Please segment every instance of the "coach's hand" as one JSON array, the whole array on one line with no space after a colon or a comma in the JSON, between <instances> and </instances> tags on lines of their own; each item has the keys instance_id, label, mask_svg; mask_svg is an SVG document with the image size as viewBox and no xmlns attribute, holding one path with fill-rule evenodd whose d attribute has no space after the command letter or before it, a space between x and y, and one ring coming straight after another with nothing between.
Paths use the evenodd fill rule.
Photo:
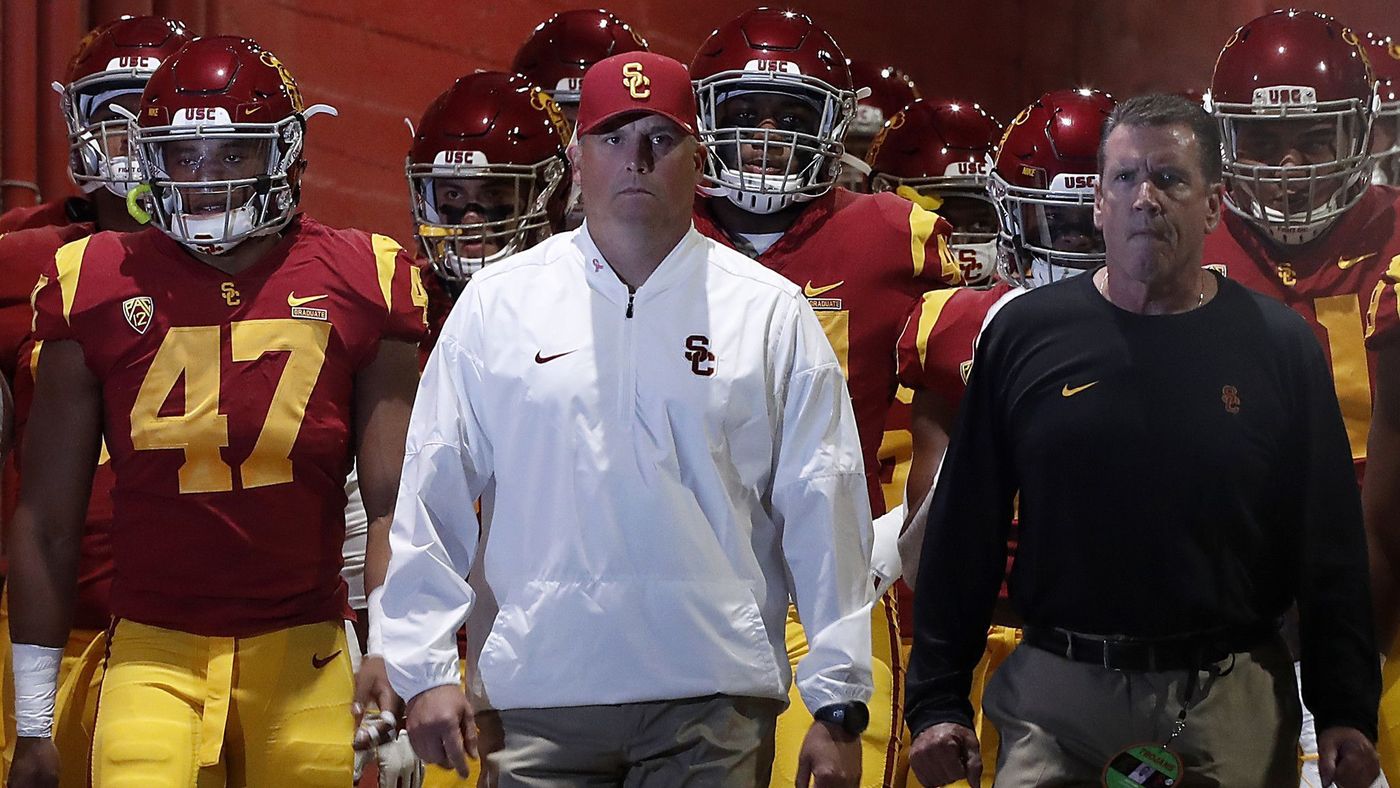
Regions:
<instances>
[{"instance_id":1,"label":"coach's hand","mask_svg":"<svg viewBox=\"0 0 1400 788\"><path fill-rule=\"evenodd\" d=\"M926 786L942 786L965 778L970 785L980 785L982 768L979 744L973 731L967 727L954 723L940 723L924 730L913 741L909 757L910 766L921 783Z\"/></svg>"},{"instance_id":2,"label":"coach's hand","mask_svg":"<svg viewBox=\"0 0 1400 788\"><path fill-rule=\"evenodd\" d=\"M445 684L423 692L410 699L407 706L407 729L413 749L423 761L447 768L455 769L462 778L469 777L467 754L477 758L476 728L473 711L461 687L455 684Z\"/></svg>"},{"instance_id":3,"label":"coach's hand","mask_svg":"<svg viewBox=\"0 0 1400 788\"><path fill-rule=\"evenodd\" d=\"M1372 742L1360 731L1351 727L1334 726L1319 732L1318 739L1319 773L1324 786L1336 785L1340 788L1368 788L1380 775L1378 754Z\"/></svg>"},{"instance_id":4,"label":"coach's hand","mask_svg":"<svg viewBox=\"0 0 1400 788\"><path fill-rule=\"evenodd\" d=\"M365 656L355 677L355 690L352 711L358 724L367 710L372 708L392 713L399 718L403 717L402 702L392 688L387 675L387 669L383 657L377 654Z\"/></svg>"},{"instance_id":5,"label":"coach's hand","mask_svg":"<svg viewBox=\"0 0 1400 788\"><path fill-rule=\"evenodd\" d=\"M57 751L52 738L18 737L7 784L13 788L52 788L58 785L59 760Z\"/></svg>"},{"instance_id":6,"label":"coach's hand","mask_svg":"<svg viewBox=\"0 0 1400 788\"><path fill-rule=\"evenodd\" d=\"M859 736L853 736L838 726L822 721L814 721L804 739L799 756L796 783L797 788L855 788L860 785L861 769L861 748Z\"/></svg>"}]
</instances>

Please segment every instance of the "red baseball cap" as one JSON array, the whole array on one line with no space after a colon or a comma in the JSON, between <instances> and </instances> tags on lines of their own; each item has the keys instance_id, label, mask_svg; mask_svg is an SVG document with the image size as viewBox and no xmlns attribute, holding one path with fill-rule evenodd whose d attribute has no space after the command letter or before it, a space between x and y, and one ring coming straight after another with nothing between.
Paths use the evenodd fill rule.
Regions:
<instances>
[{"instance_id":1,"label":"red baseball cap","mask_svg":"<svg viewBox=\"0 0 1400 788\"><path fill-rule=\"evenodd\" d=\"M697 136L697 109L693 87L686 67L674 59L651 52L635 51L612 56L597 62L585 73L582 83L576 133L580 136L590 134L610 120L629 113L647 113L660 115L670 119L692 136Z\"/></svg>"}]
</instances>

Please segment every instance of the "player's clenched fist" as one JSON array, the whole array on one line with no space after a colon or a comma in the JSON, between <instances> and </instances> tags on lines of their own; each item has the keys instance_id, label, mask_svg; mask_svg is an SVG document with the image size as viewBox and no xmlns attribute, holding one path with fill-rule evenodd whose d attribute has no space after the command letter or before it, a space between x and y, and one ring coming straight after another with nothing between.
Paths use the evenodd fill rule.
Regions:
<instances>
[{"instance_id":1,"label":"player's clenched fist","mask_svg":"<svg viewBox=\"0 0 1400 788\"><path fill-rule=\"evenodd\" d=\"M941 723L928 728L919 734L912 744L909 758L911 768L922 784L928 786L940 786L965 779L972 785L980 785L982 766L979 744L973 731L964 726L953 723Z\"/></svg>"},{"instance_id":2,"label":"player's clenched fist","mask_svg":"<svg viewBox=\"0 0 1400 788\"><path fill-rule=\"evenodd\" d=\"M476 729L473 710L461 688L455 685L442 685L415 695L407 704L407 729L413 749L423 761L454 770L462 777L470 776L466 756L477 757Z\"/></svg>"}]
</instances>

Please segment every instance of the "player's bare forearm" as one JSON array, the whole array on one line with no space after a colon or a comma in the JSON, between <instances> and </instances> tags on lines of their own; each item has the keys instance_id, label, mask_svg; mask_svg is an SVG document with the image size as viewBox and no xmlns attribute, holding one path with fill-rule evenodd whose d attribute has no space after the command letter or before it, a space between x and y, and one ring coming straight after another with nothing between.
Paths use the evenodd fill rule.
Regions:
<instances>
[{"instance_id":1,"label":"player's bare forearm","mask_svg":"<svg viewBox=\"0 0 1400 788\"><path fill-rule=\"evenodd\" d=\"M389 560L389 533L403 460L404 446L418 380L418 355L416 346L402 341L382 340L374 361L359 373L356 380L356 433L359 437L357 456L360 490L369 520L365 564L365 588L367 593L383 584Z\"/></svg>"},{"instance_id":2,"label":"player's bare forearm","mask_svg":"<svg viewBox=\"0 0 1400 788\"><path fill-rule=\"evenodd\" d=\"M932 487L933 480L949 441L949 435L956 412L939 396L926 390L917 390L914 395L911 417L911 426L913 453L906 489L906 499L910 514L916 511Z\"/></svg>"},{"instance_id":3,"label":"player's bare forearm","mask_svg":"<svg viewBox=\"0 0 1400 788\"><path fill-rule=\"evenodd\" d=\"M39 362L33 405L28 418L21 457L21 487L18 507L11 527L9 584L11 627L13 641L60 648L67 642L75 591L79 547L101 439L101 399L99 383L85 364L81 347L72 342L57 342L44 345Z\"/></svg>"},{"instance_id":4,"label":"player's bare forearm","mask_svg":"<svg viewBox=\"0 0 1400 788\"><path fill-rule=\"evenodd\" d=\"M1400 486L1394 482L1400 475L1400 345L1393 345L1378 353L1374 408L1368 442L1366 471L1362 493L1368 547L1378 647L1387 654L1400 625Z\"/></svg>"}]
</instances>

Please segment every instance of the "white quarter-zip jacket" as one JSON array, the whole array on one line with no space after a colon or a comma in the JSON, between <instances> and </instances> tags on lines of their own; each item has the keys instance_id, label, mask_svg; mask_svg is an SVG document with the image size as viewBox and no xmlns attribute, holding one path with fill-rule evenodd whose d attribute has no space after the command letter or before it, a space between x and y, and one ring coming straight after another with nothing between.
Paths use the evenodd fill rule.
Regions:
<instances>
[{"instance_id":1,"label":"white quarter-zip jacket","mask_svg":"<svg viewBox=\"0 0 1400 788\"><path fill-rule=\"evenodd\" d=\"M589 237L587 224L476 273L458 301L425 368L411 418L391 540L392 556L381 604L383 650L393 687L405 698L459 680L454 633L466 618L469 640L469 693L478 709L541 708L654 701L721 694L785 699L791 678L783 640L788 600L795 601L811 642L796 681L809 709L871 695L870 572L871 526L858 438L847 389L832 349L799 288L753 261L690 230L640 288L630 293Z\"/></svg>"}]
</instances>

